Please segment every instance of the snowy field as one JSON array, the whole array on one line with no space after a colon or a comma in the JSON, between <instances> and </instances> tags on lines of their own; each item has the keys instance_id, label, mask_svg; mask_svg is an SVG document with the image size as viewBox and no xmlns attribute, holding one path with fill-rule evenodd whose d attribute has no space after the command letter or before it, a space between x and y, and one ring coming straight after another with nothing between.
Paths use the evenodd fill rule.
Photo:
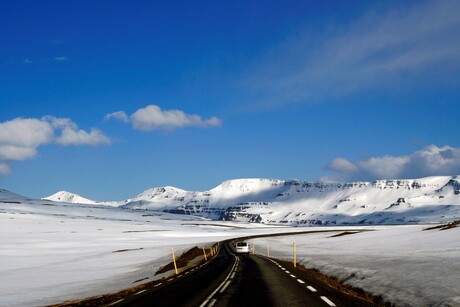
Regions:
<instances>
[{"instance_id":1,"label":"snowy field","mask_svg":"<svg viewBox=\"0 0 460 307\"><path fill-rule=\"evenodd\" d=\"M293 241L296 241L298 262L308 268L316 268L327 275L334 276L348 284L364 289L376 295L380 295L399 306L460 306L460 227L447 230L425 230L428 226L415 225L417 226L387 226L365 227L372 230L343 236L333 237L331 233L317 233L313 234L255 239L250 241L256 248L256 253L265 254L267 243L270 249L270 256L292 261Z\"/></svg>"},{"instance_id":2,"label":"snowy field","mask_svg":"<svg viewBox=\"0 0 460 307\"><path fill-rule=\"evenodd\" d=\"M124 289L162 277L154 274L158 269L171 261L171 247L175 249L177 255L194 246L208 247L215 242L234 237L306 230L315 231L331 230L335 231L285 237L264 238L251 240L256 246L256 252L265 253L268 242L271 256L286 259L292 259L292 241L297 241L298 261L305 266L317 268L325 273L403 306L460 306L460 242L460 228L423 231L427 226L324 227L297 228L226 222L211 221L200 217L174 215L152 211L134 210L93 205L57 203L47 200L31 200L0 189L0 306L42 306L104 294ZM339 237L330 237L346 230L356 230L360 229L373 230Z\"/></svg>"},{"instance_id":3,"label":"snowy field","mask_svg":"<svg viewBox=\"0 0 460 307\"><path fill-rule=\"evenodd\" d=\"M108 293L138 285L135 281L142 279L146 282L162 277L153 275L159 268L171 261L171 247L175 249L177 255L194 246L208 247L213 243L224 239L252 234L285 231L293 231L286 227L269 227L237 223L213 222L197 217L165 214L156 212L140 211L89 205L65 204L25 199L5 191L0 191L0 306L41 306Z\"/></svg>"}]
</instances>

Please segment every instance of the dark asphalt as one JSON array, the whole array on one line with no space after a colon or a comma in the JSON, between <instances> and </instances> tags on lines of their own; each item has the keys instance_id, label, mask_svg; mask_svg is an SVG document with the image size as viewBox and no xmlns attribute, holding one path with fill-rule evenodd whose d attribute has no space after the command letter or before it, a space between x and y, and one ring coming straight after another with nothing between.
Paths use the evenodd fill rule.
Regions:
<instances>
[{"instance_id":1,"label":"dark asphalt","mask_svg":"<svg viewBox=\"0 0 460 307\"><path fill-rule=\"evenodd\" d=\"M122 302L113 306L199 306L216 287L216 283L221 283L230 270L234 259L225 248L222 247L218 255L201 268L191 271L181 273L180 277L176 277L162 281L160 285L150 289L140 294L125 298Z\"/></svg>"},{"instance_id":2,"label":"dark asphalt","mask_svg":"<svg viewBox=\"0 0 460 307\"><path fill-rule=\"evenodd\" d=\"M281 263L271 259L255 255L242 255L234 256L229 244L225 244L215 258L203 267L188 274L183 274L171 281L163 281L162 284L146 291L126 298L115 306L240 306L361 306L374 306L372 304L348 295L332 288L303 271L296 269L289 263Z\"/></svg>"}]
</instances>

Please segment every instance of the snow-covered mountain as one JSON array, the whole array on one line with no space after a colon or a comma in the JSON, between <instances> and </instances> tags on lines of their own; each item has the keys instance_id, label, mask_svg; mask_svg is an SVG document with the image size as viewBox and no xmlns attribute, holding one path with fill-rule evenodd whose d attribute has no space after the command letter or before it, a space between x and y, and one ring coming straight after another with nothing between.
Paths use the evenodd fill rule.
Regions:
<instances>
[{"instance_id":1,"label":"snow-covered mountain","mask_svg":"<svg viewBox=\"0 0 460 307\"><path fill-rule=\"evenodd\" d=\"M97 204L97 202L83 197L77 194L65 191L60 191L50 196L43 198L45 200L49 200L59 202L71 203L88 204Z\"/></svg>"},{"instance_id":2,"label":"snow-covered mountain","mask_svg":"<svg viewBox=\"0 0 460 307\"><path fill-rule=\"evenodd\" d=\"M408 180L380 180L372 182L335 183L307 182L294 180L252 179L229 180L208 191L202 192L191 192L168 186L149 189L133 198L118 202L96 203L131 209L142 209L162 211L173 213L196 215L217 220L232 220L237 221L294 225L337 225L360 224L401 224L445 222L460 218L460 184L458 176L439 176ZM77 202L78 198L74 195L69 201ZM53 201L61 201L54 197Z\"/></svg>"}]
</instances>

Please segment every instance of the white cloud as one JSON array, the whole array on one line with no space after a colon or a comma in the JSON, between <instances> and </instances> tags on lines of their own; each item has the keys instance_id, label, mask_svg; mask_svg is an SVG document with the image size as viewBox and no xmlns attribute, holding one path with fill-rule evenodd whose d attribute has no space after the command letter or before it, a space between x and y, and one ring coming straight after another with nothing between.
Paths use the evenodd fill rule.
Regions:
<instances>
[{"instance_id":1,"label":"white cloud","mask_svg":"<svg viewBox=\"0 0 460 307\"><path fill-rule=\"evenodd\" d=\"M67 128L65 127L70 127L74 130L78 129L78 127L71 119L67 118L57 118L53 116L49 115L47 115L42 117L42 120L47 122L47 123L51 124L53 128L60 129Z\"/></svg>"},{"instance_id":2,"label":"white cloud","mask_svg":"<svg viewBox=\"0 0 460 307\"><path fill-rule=\"evenodd\" d=\"M119 112L114 112L106 115L104 118L104 120L111 120L113 119L121 121L125 123L129 123L130 120L127 114L123 111L117 111Z\"/></svg>"},{"instance_id":3,"label":"white cloud","mask_svg":"<svg viewBox=\"0 0 460 307\"><path fill-rule=\"evenodd\" d=\"M460 174L460 148L445 146L439 147L435 145L430 145L420 150L408 155L398 156L392 156L388 155L377 157L372 157L367 159L352 162L342 158L335 159L328 165L328 169L339 174L346 179L365 180L382 178L386 179L395 178L412 178L437 175L456 175Z\"/></svg>"},{"instance_id":4,"label":"white cloud","mask_svg":"<svg viewBox=\"0 0 460 307\"><path fill-rule=\"evenodd\" d=\"M421 79L432 80L432 75L438 73L442 74L441 82L450 82L453 78L445 77L460 67L460 19L458 15L460 8L460 1L419 1L411 6L398 4L398 8L385 12L371 12L351 24L332 27L318 35L313 35L308 30L291 37L277 48L263 58L249 79L249 85L265 103L275 105L284 103L322 101L335 96L341 96L368 89L395 87L420 86Z\"/></svg>"},{"instance_id":5,"label":"white cloud","mask_svg":"<svg viewBox=\"0 0 460 307\"><path fill-rule=\"evenodd\" d=\"M201 116L194 114L188 114L180 110L162 110L158 105L149 105L140 109L139 109L129 117L124 111L120 111L108 114L105 117L106 120L114 119L122 121L126 123L130 123L134 129L146 131L155 130L173 130L178 128L191 127L213 127L220 126L222 123L221 119L214 117L205 120L201 118Z\"/></svg>"},{"instance_id":6,"label":"white cloud","mask_svg":"<svg viewBox=\"0 0 460 307\"><path fill-rule=\"evenodd\" d=\"M50 123L43 119L27 118L17 118L12 120L0 123L0 174L9 174L10 172L9 166L5 163L9 161L16 161L30 159L36 156L38 147L53 142L54 138L54 129Z\"/></svg>"},{"instance_id":7,"label":"white cloud","mask_svg":"<svg viewBox=\"0 0 460 307\"><path fill-rule=\"evenodd\" d=\"M7 145L15 145L27 147L34 147L51 142L54 134L54 130L48 122L40 119L30 118L17 118L12 120L0 123L0 146Z\"/></svg>"},{"instance_id":8,"label":"white cloud","mask_svg":"<svg viewBox=\"0 0 460 307\"><path fill-rule=\"evenodd\" d=\"M62 62L67 60L67 57L65 56L57 56L59 57L54 57L54 60L58 62Z\"/></svg>"},{"instance_id":9,"label":"white cloud","mask_svg":"<svg viewBox=\"0 0 460 307\"><path fill-rule=\"evenodd\" d=\"M0 161L13 160L22 160L29 159L35 157L36 153L36 147L32 146L27 147L27 146L5 145L1 145L0 148Z\"/></svg>"},{"instance_id":10,"label":"white cloud","mask_svg":"<svg viewBox=\"0 0 460 307\"><path fill-rule=\"evenodd\" d=\"M56 137L55 140L58 144L66 146L73 145L77 146L84 145L106 145L111 143L111 140L106 136L99 129L93 128L88 132L84 130L78 128L78 125L69 118L57 118L53 116L48 116L43 117L42 119L51 125L54 129L62 131L61 132L60 136Z\"/></svg>"},{"instance_id":11,"label":"white cloud","mask_svg":"<svg viewBox=\"0 0 460 307\"><path fill-rule=\"evenodd\" d=\"M385 156L381 157L373 157L366 160L357 162L358 168L362 171L373 175L380 178L394 178L399 176L404 173L411 158L410 156L403 156L399 157L389 156Z\"/></svg>"},{"instance_id":12,"label":"white cloud","mask_svg":"<svg viewBox=\"0 0 460 307\"><path fill-rule=\"evenodd\" d=\"M37 150L39 146L55 143L66 146L71 145L91 145L110 144L110 139L99 130L94 128L87 132L78 128L77 124L67 118L57 118L53 116L45 116L40 119L34 118L17 118L6 122L0 123L0 174L10 174L10 169L7 163L9 161L19 161L34 158L37 154Z\"/></svg>"},{"instance_id":13,"label":"white cloud","mask_svg":"<svg viewBox=\"0 0 460 307\"><path fill-rule=\"evenodd\" d=\"M99 145L110 144L111 143L110 139L106 136L98 129L94 128L89 132L80 129L78 130L73 129L70 127L65 127L62 131L60 136L56 139L57 143L65 146L74 145L92 145L94 146Z\"/></svg>"},{"instance_id":14,"label":"white cloud","mask_svg":"<svg viewBox=\"0 0 460 307\"><path fill-rule=\"evenodd\" d=\"M355 164L343 158L339 157L330 162L327 168L333 171L340 172L353 172L357 170L358 168Z\"/></svg>"},{"instance_id":15,"label":"white cloud","mask_svg":"<svg viewBox=\"0 0 460 307\"><path fill-rule=\"evenodd\" d=\"M26 58L25 60L24 58L23 64L30 64L35 63L33 61L28 58Z\"/></svg>"},{"instance_id":16,"label":"white cloud","mask_svg":"<svg viewBox=\"0 0 460 307\"><path fill-rule=\"evenodd\" d=\"M205 122L207 126L215 126L217 127L222 125L222 120L214 116L207 120Z\"/></svg>"}]
</instances>

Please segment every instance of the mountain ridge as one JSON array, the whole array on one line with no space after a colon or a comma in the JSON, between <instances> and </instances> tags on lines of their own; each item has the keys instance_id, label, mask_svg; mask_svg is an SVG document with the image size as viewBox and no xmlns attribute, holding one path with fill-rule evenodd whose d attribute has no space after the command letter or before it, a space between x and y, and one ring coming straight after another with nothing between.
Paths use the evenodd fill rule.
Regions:
<instances>
[{"instance_id":1,"label":"mountain ridge","mask_svg":"<svg viewBox=\"0 0 460 307\"><path fill-rule=\"evenodd\" d=\"M300 225L394 224L443 222L460 217L460 187L459 176L434 176L416 179L384 179L371 182L361 181L346 183L309 182L298 180L287 180L256 178L237 179L227 180L207 191L188 191L170 186L150 188L132 198L120 201L108 202L96 202L75 194L65 199L75 202L83 198L90 204L106 205L136 210L154 210L180 214L196 215L216 220L228 220L248 222Z\"/></svg>"}]
</instances>

